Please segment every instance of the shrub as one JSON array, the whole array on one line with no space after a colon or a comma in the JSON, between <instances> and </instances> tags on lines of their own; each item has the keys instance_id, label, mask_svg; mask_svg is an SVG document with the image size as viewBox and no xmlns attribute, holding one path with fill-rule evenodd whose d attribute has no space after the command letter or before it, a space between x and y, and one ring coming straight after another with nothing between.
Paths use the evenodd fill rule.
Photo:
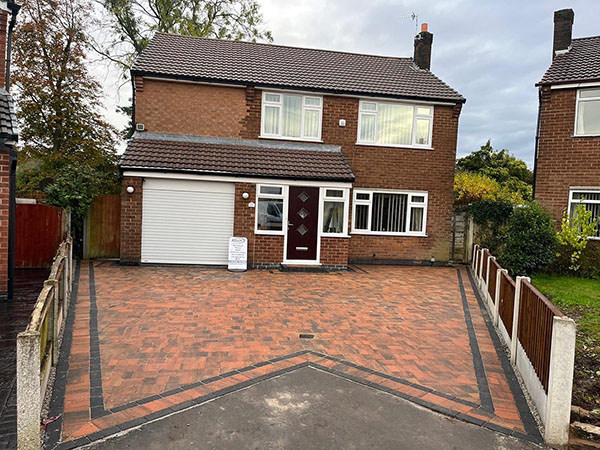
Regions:
<instances>
[{"instance_id":1,"label":"shrub","mask_svg":"<svg viewBox=\"0 0 600 450\"><path fill-rule=\"evenodd\" d=\"M512 276L521 275L531 275L536 273L553 262L556 252L557 244L556 231L549 213L536 202L532 202L514 209L503 230L501 238L502 244L498 254L500 264L507 269Z\"/></svg>"},{"instance_id":2,"label":"shrub","mask_svg":"<svg viewBox=\"0 0 600 450\"><path fill-rule=\"evenodd\" d=\"M508 221L513 210L514 205L508 201L502 200L486 200L470 205L469 211L473 218L474 223L478 225L479 229L476 234L476 240L481 246L489 249L492 254L497 254L502 244L502 235L501 231Z\"/></svg>"},{"instance_id":3,"label":"shrub","mask_svg":"<svg viewBox=\"0 0 600 450\"><path fill-rule=\"evenodd\" d=\"M588 236L594 236L598 229L598 221L593 218L592 211L588 210L583 204L579 204L571 216L566 211L562 219L561 228L557 236L560 245L559 256L568 256L563 254L567 251L570 261L569 270L575 273L581 268L581 257L589 242Z\"/></svg>"}]
</instances>

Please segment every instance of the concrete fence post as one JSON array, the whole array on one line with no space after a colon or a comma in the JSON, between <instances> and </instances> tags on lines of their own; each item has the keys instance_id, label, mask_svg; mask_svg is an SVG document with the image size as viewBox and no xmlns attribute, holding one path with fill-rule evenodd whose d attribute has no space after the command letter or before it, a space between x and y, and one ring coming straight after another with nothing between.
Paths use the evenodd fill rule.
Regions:
<instances>
[{"instance_id":1,"label":"concrete fence post","mask_svg":"<svg viewBox=\"0 0 600 450\"><path fill-rule=\"evenodd\" d=\"M483 248L485 249L481 249L481 260L479 265L478 282L480 288L483 289L484 285L483 274L483 268L485 263L486 265L485 256L486 252L488 249Z\"/></svg>"},{"instance_id":2,"label":"concrete fence post","mask_svg":"<svg viewBox=\"0 0 600 450\"><path fill-rule=\"evenodd\" d=\"M526 277L518 276L516 278L516 285L514 301L513 318L511 341L511 348L510 355L511 363L516 364L517 350L518 336L519 314L520 307L521 289L522 284L523 280L530 282L530 278Z\"/></svg>"},{"instance_id":3,"label":"concrete fence post","mask_svg":"<svg viewBox=\"0 0 600 450\"><path fill-rule=\"evenodd\" d=\"M36 331L26 331L18 334L17 339L17 410L17 450L40 450L40 422L41 400L40 371L40 333Z\"/></svg>"},{"instance_id":4,"label":"concrete fence post","mask_svg":"<svg viewBox=\"0 0 600 450\"><path fill-rule=\"evenodd\" d=\"M553 322L547 404L546 408L545 439L550 446L564 447L568 444L574 364L576 332L576 323L568 317L560 317L554 316Z\"/></svg>"},{"instance_id":5,"label":"concrete fence post","mask_svg":"<svg viewBox=\"0 0 600 450\"><path fill-rule=\"evenodd\" d=\"M496 273L496 281L494 297L494 302L493 321L495 326L498 326L499 322L499 307L501 299L500 297L501 293L501 287L502 275L509 272L505 269L499 269Z\"/></svg>"},{"instance_id":6,"label":"concrete fence post","mask_svg":"<svg viewBox=\"0 0 600 450\"><path fill-rule=\"evenodd\" d=\"M492 300L491 296L489 293L489 285L490 273L491 261L496 259L495 257L490 255L487 260L487 266L485 284L486 289L485 290L485 297L488 302Z\"/></svg>"},{"instance_id":7,"label":"concrete fence post","mask_svg":"<svg viewBox=\"0 0 600 450\"><path fill-rule=\"evenodd\" d=\"M48 333L52 343L51 364L53 367L57 363L59 354L58 343L60 331L58 303L58 281L53 279L44 281L45 286L50 286L53 288L50 295L52 304L50 307L49 312L51 316L48 323L49 327Z\"/></svg>"},{"instance_id":8,"label":"concrete fence post","mask_svg":"<svg viewBox=\"0 0 600 450\"><path fill-rule=\"evenodd\" d=\"M471 266L474 273L476 273L477 263L477 262L479 247L476 243L473 247L472 254Z\"/></svg>"}]
</instances>

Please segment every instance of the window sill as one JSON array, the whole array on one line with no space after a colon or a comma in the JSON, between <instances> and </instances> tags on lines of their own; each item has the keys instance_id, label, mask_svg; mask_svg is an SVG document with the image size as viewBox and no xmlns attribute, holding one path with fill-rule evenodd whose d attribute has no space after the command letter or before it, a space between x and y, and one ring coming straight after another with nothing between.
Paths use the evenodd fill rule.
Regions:
<instances>
[{"instance_id":1,"label":"window sill","mask_svg":"<svg viewBox=\"0 0 600 450\"><path fill-rule=\"evenodd\" d=\"M328 238L342 238L347 239L351 237L349 234L334 234L328 233L330 234L324 233L323 234L322 232L321 237Z\"/></svg>"},{"instance_id":2,"label":"window sill","mask_svg":"<svg viewBox=\"0 0 600 450\"><path fill-rule=\"evenodd\" d=\"M576 135L570 136L575 139L582 138L596 138L600 137L600 134L589 134L585 135Z\"/></svg>"},{"instance_id":3,"label":"window sill","mask_svg":"<svg viewBox=\"0 0 600 450\"><path fill-rule=\"evenodd\" d=\"M278 136L267 136L261 135L257 137L260 139L276 140L283 141L307 142L310 143L322 143L324 142L320 139L309 139L297 138Z\"/></svg>"},{"instance_id":4,"label":"window sill","mask_svg":"<svg viewBox=\"0 0 600 450\"><path fill-rule=\"evenodd\" d=\"M353 230L350 235L362 235L381 236L404 237L412 237L427 238L430 237L426 234L419 234L401 233L375 232L367 231Z\"/></svg>"},{"instance_id":5,"label":"window sill","mask_svg":"<svg viewBox=\"0 0 600 450\"><path fill-rule=\"evenodd\" d=\"M254 233L256 235L275 236L283 236L285 232L281 231L271 231L259 230L255 230Z\"/></svg>"},{"instance_id":6,"label":"window sill","mask_svg":"<svg viewBox=\"0 0 600 450\"><path fill-rule=\"evenodd\" d=\"M374 143L356 142L357 143L355 145L359 146L376 147L399 148L405 149L418 150L433 151L434 149L433 147L429 147L410 145L402 145L382 144Z\"/></svg>"}]
</instances>

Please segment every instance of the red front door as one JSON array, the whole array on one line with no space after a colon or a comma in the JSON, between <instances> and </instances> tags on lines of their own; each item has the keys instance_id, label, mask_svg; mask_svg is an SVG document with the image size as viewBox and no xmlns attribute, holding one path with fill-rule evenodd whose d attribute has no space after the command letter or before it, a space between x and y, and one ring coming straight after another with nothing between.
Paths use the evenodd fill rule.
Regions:
<instances>
[{"instance_id":1,"label":"red front door","mask_svg":"<svg viewBox=\"0 0 600 450\"><path fill-rule=\"evenodd\" d=\"M318 224L319 204L319 188L313 187L305 187L289 186L289 199L287 241L286 255L288 260L298 260L315 261L317 257Z\"/></svg>"}]
</instances>

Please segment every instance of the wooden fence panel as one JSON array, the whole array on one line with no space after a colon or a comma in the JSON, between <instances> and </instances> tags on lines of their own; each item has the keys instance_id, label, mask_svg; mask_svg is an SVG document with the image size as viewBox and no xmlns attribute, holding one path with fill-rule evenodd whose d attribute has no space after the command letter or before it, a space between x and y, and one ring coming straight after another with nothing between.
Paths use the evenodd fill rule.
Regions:
<instances>
[{"instance_id":1,"label":"wooden fence panel","mask_svg":"<svg viewBox=\"0 0 600 450\"><path fill-rule=\"evenodd\" d=\"M95 199L88 213L85 224L84 253L84 258L115 258L120 256L120 220L121 202L120 195L102 195Z\"/></svg>"},{"instance_id":2,"label":"wooden fence panel","mask_svg":"<svg viewBox=\"0 0 600 450\"><path fill-rule=\"evenodd\" d=\"M514 299L516 286L514 282L507 273L503 273L501 277L500 292L500 296L499 315L510 338L512 338L513 317Z\"/></svg>"},{"instance_id":3,"label":"wooden fence panel","mask_svg":"<svg viewBox=\"0 0 600 450\"><path fill-rule=\"evenodd\" d=\"M51 266L58 247L63 239L65 230L63 220L63 212L60 208L36 204L16 204L15 245L15 268L46 268Z\"/></svg>"},{"instance_id":4,"label":"wooden fence panel","mask_svg":"<svg viewBox=\"0 0 600 450\"><path fill-rule=\"evenodd\" d=\"M495 259L490 259L490 270L488 288L488 292L491 297L494 304L495 304L495 298L496 282L497 272L501 267Z\"/></svg>"}]
</instances>

